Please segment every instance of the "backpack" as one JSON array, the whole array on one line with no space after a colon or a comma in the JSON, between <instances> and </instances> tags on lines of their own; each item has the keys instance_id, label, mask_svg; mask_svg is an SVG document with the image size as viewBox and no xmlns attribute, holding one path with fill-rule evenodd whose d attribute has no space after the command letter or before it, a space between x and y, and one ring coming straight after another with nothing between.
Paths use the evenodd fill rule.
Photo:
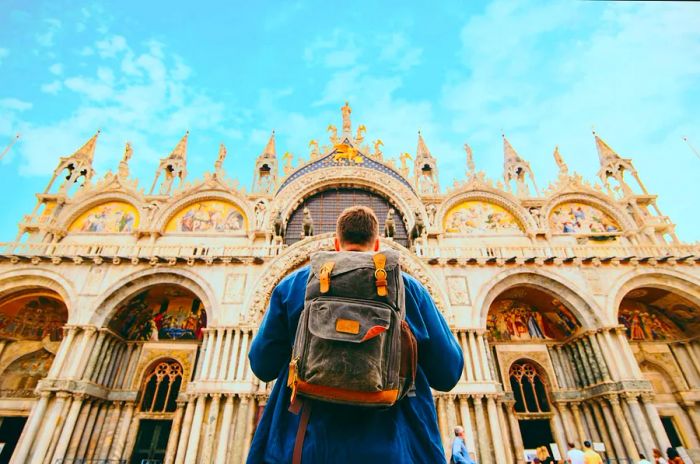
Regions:
<instances>
[{"instance_id":1,"label":"backpack","mask_svg":"<svg viewBox=\"0 0 700 464\"><path fill-rule=\"evenodd\" d=\"M326 402L367 407L389 407L414 390L417 355L417 343L405 319L405 294L398 253L392 250L377 252L319 252L311 255L311 270L307 284L304 307L297 328L289 370L288 385L292 390L290 403L294 406L296 395Z\"/></svg>"}]
</instances>

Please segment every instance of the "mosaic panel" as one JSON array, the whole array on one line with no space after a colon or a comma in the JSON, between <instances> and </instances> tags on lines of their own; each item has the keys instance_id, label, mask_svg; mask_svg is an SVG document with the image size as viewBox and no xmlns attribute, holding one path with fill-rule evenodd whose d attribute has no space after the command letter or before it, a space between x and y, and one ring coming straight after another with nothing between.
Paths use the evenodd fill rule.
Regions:
<instances>
[{"instance_id":1,"label":"mosaic panel","mask_svg":"<svg viewBox=\"0 0 700 464\"><path fill-rule=\"evenodd\" d=\"M201 303L193 294L184 288L172 286L157 286L144 291L134 296L119 308L109 324L109 328L129 340L147 340L154 341L168 339L191 339L202 340L202 329L206 327L207 321L206 312Z\"/></svg>"},{"instance_id":2,"label":"mosaic panel","mask_svg":"<svg viewBox=\"0 0 700 464\"><path fill-rule=\"evenodd\" d=\"M111 233L131 233L138 226L139 218L138 212L134 206L128 203L119 201L114 201L101 204L92 208L84 213L73 222L69 228L70 232Z\"/></svg>"},{"instance_id":3,"label":"mosaic panel","mask_svg":"<svg viewBox=\"0 0 700 464\"><path fill-rule=\"evenodd\" d=\"M620 226L609 215L594 207L583 203L573 202L567 202L561 204L554 208L549 218L549 226L552 231L556 233L589 234L595 234L615 232L620 232Z\"/></svg>"},{"instance_id":4,"label":"mosaic panel","mask_svg":"<svg viewBox=\"0 0 700 464\"><path fill-rule=\"evenodd\" d=\"M218 200L206 200L189 205L182 209L171 218L165 229L166 232L186 232L223 233L242 232L247 229L247 219L242 210L233 204L229 202Z\"/></svg>"},{"instance_id":5,"label":"mosaic panel","mask_svg":"<svg viewBox=\"0 0 700 464\"><path fill-rule=\"evenodd\" d=\"M652 341L675 340L696 334L700 329L700 309L684 298L668 291L655 288L640 288L629 292L621 302L617 320L626 327L628 338L635 341Z\"/></svg>"},{"instance_id":6,"label":"mosaic panel","mask_svg":"<svg viewBox=\"0 0 700 464\"><path fill-rule=\"evenodd\" d=\"M505 209L495 204L478 200L472 200L463 202L451 208L445 216L443 227L446 232L472 234L515 233L520 233L523 229L515 217Z\"/></svg>"},{"instance_id":7,"label":"mosaic panel","mask_svg":"<svg viewBox=\"0 0 700 464\"><path fill-rule=\"evenodd\" d=\"M18 340L32 340L37 341L49 337L51 341L58 341L62 339L62 327L67 322L68 316L67 308L57 295L47 292L34 292L12 295L0 302L0 337Z\"/></svg>"}]
</instances>

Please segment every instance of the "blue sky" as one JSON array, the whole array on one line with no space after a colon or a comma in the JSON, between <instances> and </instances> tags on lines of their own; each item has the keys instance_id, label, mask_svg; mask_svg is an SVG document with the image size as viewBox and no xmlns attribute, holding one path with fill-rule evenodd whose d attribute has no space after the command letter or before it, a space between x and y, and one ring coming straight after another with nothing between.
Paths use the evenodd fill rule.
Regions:
<instances>
[{"instance_id":1,"label":"blue sky","mask_svg":"<svg viewBox=\"0 0 700 464\"><path fill-rule=\"evenodd\" d=\"M168 154L187 129L191 131L188 158L190 180L212 168L221 141L229 150L225 166L228 174L250 189L254 158L261 152L272 129L276 129L278 154L288 151L307 159L309 139L325 139L328 123L340 124L340 106L349 99L354 123L365 123L369 140L383 139L385 157L415 151L418 129L437 158L443 189L465 173L463 143L472 145L476 165L494 179L502 173L502 130L522 157L530 162L541 189L557 176L552 152L556 144L570 167L592 181L598 169L592 126L622 157L631 157L648 189L659 196L660 209L677 223L680 239L689 242L700 240L700 220L696 203L700 195L700 161L681 138L685 135L700 151L700 4L667 2L418 2L338 2L204 2L191 3L127 1L91 3L5 0L0 11L0 151L18 131L23 136L1 163L4 220L0 225L0 241L13 240L18 220L35 206L34 194L44 189L59 158L73 152L98 129L102 129L94 163L99 176L116 167L128 139L135 148L130 171L149 189L159 159Z\"/></svg>"}]
</instances>

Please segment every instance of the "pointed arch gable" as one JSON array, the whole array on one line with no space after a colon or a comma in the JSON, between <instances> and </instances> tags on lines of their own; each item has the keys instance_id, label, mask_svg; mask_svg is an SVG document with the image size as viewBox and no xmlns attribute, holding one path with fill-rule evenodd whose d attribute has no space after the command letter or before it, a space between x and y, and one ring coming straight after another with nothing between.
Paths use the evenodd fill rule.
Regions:
<instances>
[{"instance_id":1,"label":"pointed arch gable","mask_svg":"<svg viewBox=\"0 0 700 464\"><path fill-rule=\"evenodd\" d=\"M474 303L474 308L481 308L479 312L474 313L478 320L473 321L474 326L485 328L488 314L492 304L496 298L507 290L517 286L532 287L553 295L574 315L581 324L584 330L599 327L602 322L600 316L603 312L595 302L593 296L586 293L577 288L573 283L552 273L542 270L535 272L514 269L504 271L499 274L480 290Z\"/></svg>"}]
</instances>

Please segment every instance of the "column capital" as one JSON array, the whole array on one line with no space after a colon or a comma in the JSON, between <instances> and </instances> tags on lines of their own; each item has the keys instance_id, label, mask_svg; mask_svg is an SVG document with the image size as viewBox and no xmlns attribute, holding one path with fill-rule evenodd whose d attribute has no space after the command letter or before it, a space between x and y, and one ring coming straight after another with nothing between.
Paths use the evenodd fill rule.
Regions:
<instances>
[{"instance_id":1,"label":"column capital","mask_svg":"<svg viewBox=\"0 0 700 464\"><path fill-rule=\"evenodd\" d=\"M58 398L65 399L69 398L73 395L70 392L66 391L58 391L55 396Z\"/></svg>"},{"instance_id":2,"label":"column capital","mask_svg":"<svg viewBox=\"0 0 700 464\"><path fill-rule=\"evenodd\" d=\"M53 394L51 393L53 392L44 390L40 392L39 393L40 398L45 399L43 398L47 399Z\"/></svg>"},{"instance_id":3,"label":"column capital","mask_svg":"<svg viewBox=\"0 0 700 464\"><path fill-rule=\"evenodd\" d=\"M642 392L640 395L641 401L644 403L652 403L656 395L652 392Z\"/></svg>"},{"instance_id":4,"label":"column capital","mask_svg":"<svg viewBox=\"0 0 700 464\"><path fill-rule=\"evenodd\" d=\"M610 395L605 395L606 399L611 403L611 405L619 407L620 403L620 401L619 397L615 394L608 394Z\"/></svg>"},{"instance_id":5,"label":"column capital","mask_svg":"<svg viewBox=\"0 0 700 464\"><path fill-rule=\"evenodd\" d=\"M638 401L638 397L639 393L637 392L624 392L623 396L627 403L637 403Z\"/></svg>"}]
</instances>

